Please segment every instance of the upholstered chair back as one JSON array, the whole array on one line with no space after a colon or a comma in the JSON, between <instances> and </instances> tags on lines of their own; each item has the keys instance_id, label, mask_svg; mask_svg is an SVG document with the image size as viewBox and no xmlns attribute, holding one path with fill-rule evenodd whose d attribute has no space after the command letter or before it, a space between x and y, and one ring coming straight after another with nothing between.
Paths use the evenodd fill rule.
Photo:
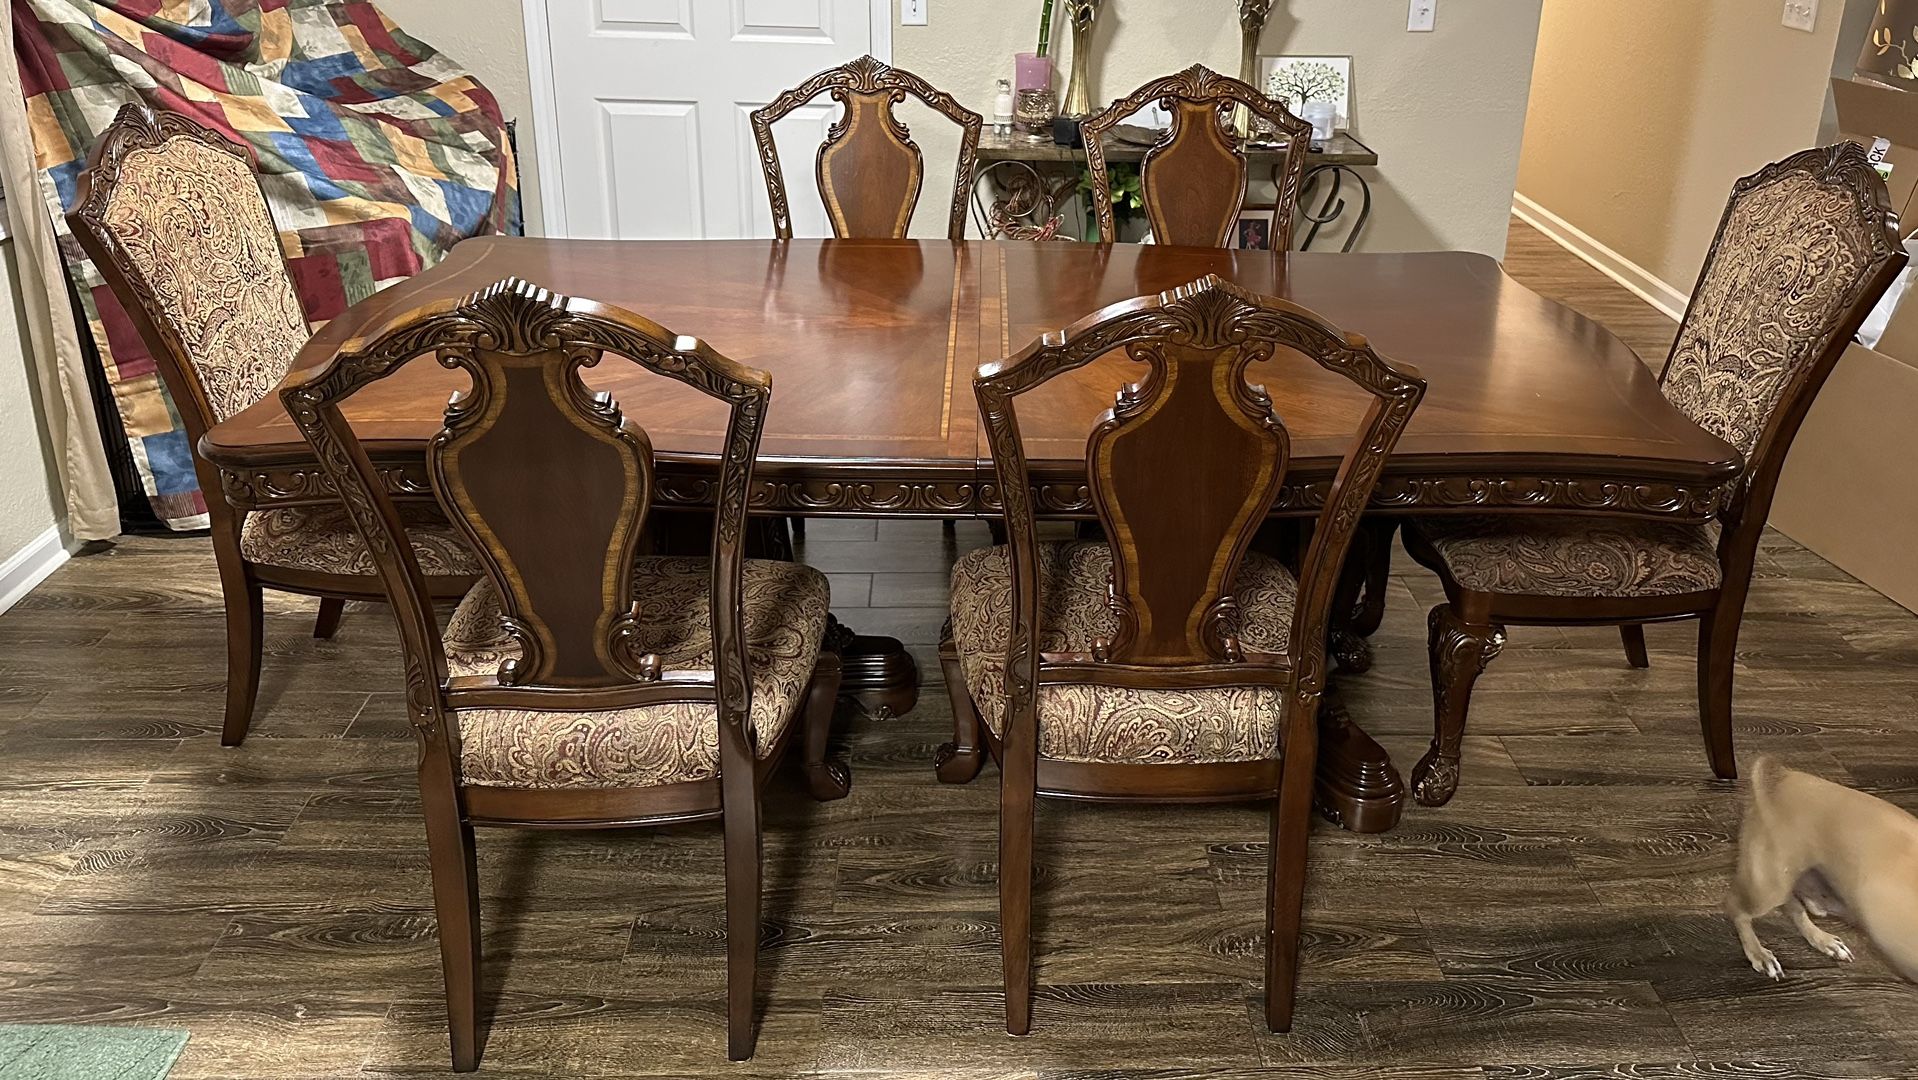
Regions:
<instances>
[{"instance_id":1,"label":"upholstered chair back","mask_svg":"<svg viewBox=\"0 0 1918 1080\"><path fill-rule=\"evenodd\" d=\"M1229 243L1245 201L1248 167L1242 143L1230 126L1235 109L1244 108L1269 123L1287 142L1275 179L1277 186L1273 224L1273 249L1289 249L1308 150L1312 126L1248 84L1196 65L1180 73L1154 80L1086 120L1082 125L1096 217L1103 243L1117 241L1105 142L1112 129L1157 100L1171 113L1171 124L1143 158L1140 168L1141 193L1155 242L1162 244L1219 247Z\"/></svg>"},{"instance_id":2,"label":"upholstered chair back","mask_svg":"<svg viewBox=\"0 0 1918 1080\"><path fill-rule=\"evenodd\" d=\"M128 307L158 364L192 437L260 400L278 383L310 333L282 254L276 229L244 148L183 115L156 112L138 103L126 105L95 148L71 218L80 241Z\"/></svg>"},{"instance_id":3,"label":"upholstered chair back","mask_svg":"<svg viewBox=\"0 0 1918 1080\"><path fill-rule=\"evenodd\" d=\"M1780 457L1803 411L1888 280L1887 270L1903 257L1884 184L1858 145L1849 142L1803 151L1737 182L1660 381L1667 398L1703 427L1738 449L1754 469L1767 457Z\"/></svg>"},{"instance_id":4,"label":"upholstered chair back","mask_svg":"<svg viewBox=\"0 0 1918 1080\"><path fill-rule=\"evenodd\" d=\"M750 115L778 239L792 238L791 214L773 129L777 122L825 94L844 108L815 159L817 184L836 238L896 239L906 237L923 182L923 155L894 108L912 96L960 128L961 137L948 224L949 239L964 240L966 203L972 191L983 117L917 76L867 56L816 75Z\"/></svg>"}]
</instances>

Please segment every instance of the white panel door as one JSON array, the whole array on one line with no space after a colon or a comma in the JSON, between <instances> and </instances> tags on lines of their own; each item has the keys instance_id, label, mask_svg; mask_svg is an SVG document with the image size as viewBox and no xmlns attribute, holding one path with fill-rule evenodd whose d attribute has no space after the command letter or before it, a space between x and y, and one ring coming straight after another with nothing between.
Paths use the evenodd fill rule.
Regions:
<instances>
[{"instance_id":1,"label":"white panel door","mask_svg":"<svg viewBox=\"0 0 1918 1080\"><path fill-rule=\"evenodd\" d=\"M560 201L565 235L589 238L727 238L772 236L771 218L753 142L748 114L817 72L872 51L875 0L545 0L559 167L541 172L560 181L544 198ZM790 116L775 128L797 236L831 235L811 169L818 147L840 109L829 97Z\"/></svg>"}]
</instances>

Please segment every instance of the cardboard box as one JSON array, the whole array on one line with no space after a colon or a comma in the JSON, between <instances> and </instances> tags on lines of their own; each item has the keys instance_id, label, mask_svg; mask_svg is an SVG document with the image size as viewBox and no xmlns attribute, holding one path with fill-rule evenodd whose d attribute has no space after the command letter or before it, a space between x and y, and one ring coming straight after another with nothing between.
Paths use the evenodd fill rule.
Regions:
<instances>
[{"instance_id":1,"label":"cardboard box","mask_svg":"<svg viewBox=\"0 0 1918 1080\"><path fill-rule=\"evenodd\" d=\"M1841 137L1858 143L1870 150L1877 138L1884 138L1892 144L1883 159L1894 168L1887 182L1893 208L1898 211L1907 236L1918 224L1911 211L1914 193L1918 193L1918 94L1868 82L1834 78L1832 89Z\"/></svg>"},{"instance_id":2,"label":"cardboard box","mask_svg":"<svg viewBox=\"0 0 1918 1080\"><path fill-rule=\"evenodd\" d=\"M1871 149L1878 138L1887 139L1891 144L1882 159L1893 167L1887 185L1892 205L1900 214L1902 235L1908 237L1918 230L1918 93L1863 80L1833 79L1832 88L1841 136ZM1878 352L1918 364L1918 288L1906 291L1875 347Z\"/></svg>"},{"instance_id":3,"label":"cardboard box","mask_svg":"<svg viewBox=\"0 0 1918 1080\"><path fill-rule=\"evenodd\" d=\"M1854 343L1841 358L1812 407L1785 463L1769 522L1786 535L1908 609L1918 612L1918 557L1914 557L1912 537L1918 536L1918 484L1913 484L1913 451L1908 437L1913 417L1918 415L1918 365ZM1901 306L1901 314L1910 315L1918 301Z\"/></svg>"}]
</instances>

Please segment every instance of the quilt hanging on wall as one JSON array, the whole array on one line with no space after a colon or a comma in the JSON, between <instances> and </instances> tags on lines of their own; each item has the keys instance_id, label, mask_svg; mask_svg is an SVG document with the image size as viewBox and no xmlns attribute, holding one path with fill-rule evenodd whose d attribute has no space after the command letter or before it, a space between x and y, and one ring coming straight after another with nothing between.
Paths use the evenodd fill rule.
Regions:
<instances>
[{"instance_id":1,"label":"quilt hanging on wall","mask_svg":"<svg viewBox=\"0 0 1918 1080\"><path fill-rule=\"evenodd\" d=\"M120 304L72 237L64 219L89 151L123 104L135 100L188 115L249 148L309 324L320 325L360 298L433 264L462 238L520 230L517 172L500 107L490 92L451 60L406 34L366 0L9 0L14 10L16 55L26 99L41 190L155 515L175 528L204 527L207 495L199 491L183 426L160 381L155 363Z\"/></svg>"}]
</instances>

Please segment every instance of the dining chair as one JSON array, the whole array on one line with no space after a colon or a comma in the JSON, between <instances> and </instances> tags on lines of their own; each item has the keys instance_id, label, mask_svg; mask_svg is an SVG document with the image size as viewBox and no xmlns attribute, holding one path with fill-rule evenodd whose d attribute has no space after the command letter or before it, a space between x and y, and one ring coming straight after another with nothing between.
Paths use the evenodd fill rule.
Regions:
<instances>
[{"instance_id":1,"label":"dining chair","mask_svg":"<svg viewBox=\"0 0 1918 1080\"><path fill-rule=\"evenodd\" d=\"M1289 250L1310 141L1312 126L1251 85L1197 64L1179 73L1155 79L1085 120L1082 126L1094 208L1102 244L1117 242L1105 141L1112 129L1156 100L1172 114L1170 126L1146 152L1139 168L1141 194L1154 241L1161 244L1218 247L1229 246L1245 199L1249 171L1242 141L1232 130L1234 107L1243 106L1273 126L1287 140L1280 166L1273 172L1277 187L1272 222L1272 249Z\"/></svg>"},{"instance_id":2,"label":"dining chair","mask_svg":"<svg viewBox=\"0 0 1918 1080\"><path fill-rule=\"evenodd\" d=\"M823 758L840 672L837 656L820 650L829 604L828 581L809 566L743 558L747 498L771 389L771 378L620 308L561 296L509 278L459 301L404 312L375 336L349 341L331 362L295 375L280 395L370 546L398 621L406 669L406 706L421 748L418 765L456 1071L476 1068L480 932L473 829L478 825L587 830L723 821L730 1058L751 1056L756 955L760 930L760 787L777 764L801 716L814 796L846 795L849 775ZM441 636L418 560L403 542L403 519L342 410L354 394L426 353L471 377L471 388L455 394L427 451L432 495L479 555L484 577L461 602ZM719 455L711 558L638 555L657 478L649 438L606 394L590 391L581 374L610 354L725 403L730 414Z\"/></svg>"},{"instance_id":3,"label":"dining chair","mask_svg":"<svg viewBox=\"0 0 1918 1080\"><path fill-rule=\"evenodd\" d=\"M281 380L309 333L269 210L245 149L186 116L131 102L123 107L91 152L67 220L76 237L128 314L156 365L184 426L205 501L225 608L228 678L221 742L237 746L247 734L257 697L263 646L263 589L320 597L314 636L329 639L338 627L346 600L379 601L384 597L370 555L343 508L323 491L308 505L249 512L235 511L221 496L220 473L198 454L206 429L260 401ZM480 564L447 522L431 506L409 506L403 519L432 596L461 597L476 579Z\"/></svg>"},{"instance_id":4,"label":"dining chair","mask_svg":"<svg viewBox=\"0 0 1918 1080\"><path fill-rule=\"evenodd\" d=\"M1648 666L1643 624L1698 618L1697 691L1701 728L1713 774L1722 779L1736 778L1731 710L1736 641L1760 540L1785 456L1813 400L1868 313L1906 262L1886 188L1861 148L1849 142L1794 154L1736 183L1659 382L1669 402L1742 455L1744 466L1711 523L1693 525L1594 517L1514 515L1407 519L1406 550L1441 577L1447 600L1429 612L1430 665L1435 697L1435 739L1413 772L1413 792L1424 805L1443 805L1458 789L1462 734L1475 681L1502 648L1505 625L1620 625L1629 665Z\"/></svg>"},{"instance_id":5,"label":"dining chair","mask_svg":"<svg viewBox=\"0 0 1918 1080\"><path fill-rule=\"evenodd\" d=\"M778 239L792 239L791 215L772 126L826 93L845 109L819 150L815 165L818 187L836 238L905 238L923 185L923 155L894 108L912 96L962 129L948 230L949 240L964 240L967 200L973 187L982 117L917 76L868 56L820 73L749 114Z\"/></svg>"},{"instance_id":6,"label":"dining chair","mask_svg":"<svg viewBox=\"0 0 1918 1080\"><path fill-rule=\"evenodd\" d=\"M950 638L940 647L954 712L981 734L1001 766L1000 899L1008 1032L1025 1034L1031 1023L1031 906L1035 796L1115 802L1272 801L1266 943L1266 1022L1276 1032L1290 1029L1317 741L1316 713L1326 677L1325 628L1339 567L1385 463L1425 391L1420 377L1307 310L1209 277L1174 291L1117 303L978 372L974 386L1001 492L1009 544L973 550L957 561L952 574ZM1364 402L1297 574L1251 546L1286 478L1291 438L1262 387L1247 381L1248 368L1282 353L1345 378ZM1030 473L1016 409L1017 398L1117 350L1145 369L1089 434L1085 465L1093 504L1107 540L1037 541Z\"/></svg>"}]
</instances>

